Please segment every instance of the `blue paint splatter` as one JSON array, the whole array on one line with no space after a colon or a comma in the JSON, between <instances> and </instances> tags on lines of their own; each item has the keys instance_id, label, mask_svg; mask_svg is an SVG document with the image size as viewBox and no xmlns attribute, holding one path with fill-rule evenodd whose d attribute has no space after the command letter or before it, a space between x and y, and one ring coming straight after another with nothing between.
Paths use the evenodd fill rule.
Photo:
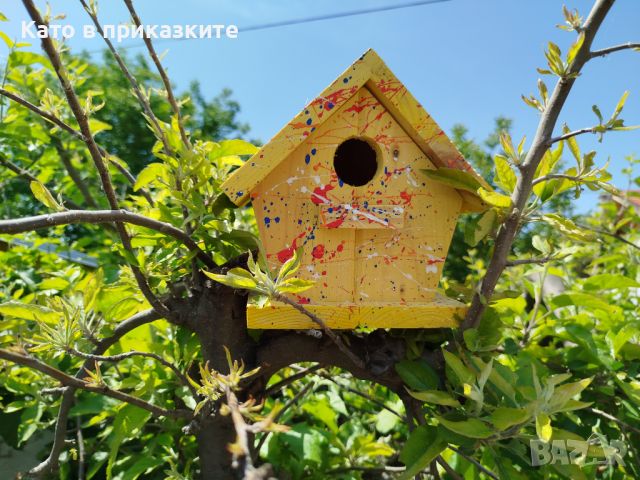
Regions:
<instances>
[{"instance_id":1,"label":"blue paint splatter","mask_svg":"<svg viewBox=\"0 0 640 480\"><path fill-rule=\"evenodd\" d=\"M280 217L275 217L274 219L275 223L279 223L280 221Z\"/></svg>"},{"instance_id":2,"label":"blue paint splatter","mask_svg":"<svg viewBox=\"0 0 640 480\"><path fill-rule=\"evenodd\" d=\"M331 110L334 106L335 105L331 102L327 102L327 105L326 106L328 110Z\"/></svg>"},{"instance_id":3,"label":"blue paint splatter","mask_svg":"<svg viewBox=\"0 0 640 480\"><path fill-rule=\"evenodd\" d=\"M307 119L306 123L307 125L311 125L312 123L312 119L310 118L308 119Z\"/></svg>"},{"instance_id":4,"label":"blue paint splatter","mask_svg":"<svg viewBox=\"0 0 640 480\"><path fill-rule=\"evenodd\" d=\"M243 192L242 191L238 191L237 193L236 191L236 196L239 197L243 195Z\"/></svg>"},{"instance_id":5,"label":"blue paint splatter","mask_svg":"<svg viewBox=\"0 0 640 480\"><path fill-rule=\"evenodd\" d=\"M317 151L314 147L311 151L311 154L314 155L318 152Z\"/></svg>"},{"instance_id":6,"label":"blue paint splatter","mask_svg":"<svg viewBox=\"0 0 640 480\"><path fill-rule=\"evenodd\" d=\"M343 187L344 183L340 178L339 182L339 186L342 187Z\"/></svg>"},{"instance_id":7,"label":"blue paint splatter","mask_svg":"<svg viewBox=\"0 0 640 480\"><path fill-rule=\"evenodd\" d=\"M308 164L310 163L310 160L311 158L309 154L306 154L305 157L305 163Z\"/></svg>"},{"instance_id":8,"label":"blue paint splatter","mask_svg":"<svg viewBox=\"0 0 640 480\"><path fill-rule=\"evenodd\" d=\"M270 217L265 217L264 220L265 224L268 224L266 225L270 224L271 220Z\"/></svg>"}]
</instances>

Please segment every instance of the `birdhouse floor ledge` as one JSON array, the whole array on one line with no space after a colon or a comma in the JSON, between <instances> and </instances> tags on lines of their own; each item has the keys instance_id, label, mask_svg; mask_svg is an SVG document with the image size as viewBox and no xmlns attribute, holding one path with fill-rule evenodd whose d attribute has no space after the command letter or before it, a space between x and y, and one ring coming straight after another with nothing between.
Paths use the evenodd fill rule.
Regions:
<instances>
[{"instance_id":1,"label":"birdhouse floor ledge","mask_svg":"<svg viewBox=\"0 0 640 480\"><path fill-rule=\"evenodd\" d=\"M308 310L324 320L327 326L332 329L348 329L352 330L359 327L370 328L453 328L458 327L460 319L464 317L468 306L455 300L439 295L432 302L416 304L352 305L316 305L308 304L303 306ZM247 327L253 329L317 329L318 325L306 316L291 306L279 303L276 303L262 307L249 304L247 314Z\"/></svg>"}]
</instances>

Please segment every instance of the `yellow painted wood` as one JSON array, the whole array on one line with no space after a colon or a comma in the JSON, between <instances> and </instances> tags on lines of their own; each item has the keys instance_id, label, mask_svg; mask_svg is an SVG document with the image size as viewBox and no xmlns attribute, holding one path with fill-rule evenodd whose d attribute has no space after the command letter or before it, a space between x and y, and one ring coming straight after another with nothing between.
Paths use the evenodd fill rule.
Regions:
<instances>
[{"instance_id":1,"label":"yellow painted wood","mask_svg":"<svg viewBox=\"0 0 640 480\"><path fill-rule=\"evenodd\" d=\"M424 303L433 299L463 200L456 190L426 177L420 170L436 168L433 164L371 92L366 87L361 89L296 149L257 186L253 194L253 204L261 238L269 262L275 271L298 248L303 247L299 276L317 282L313 288L298 296L296 300L312 304L377 304L381 302ZM334 152L340 143L353 136L371 139L378 147L378 171L369 183L359 188L341 183L333 167Z\"/></svg>"},{"instance_id":2,"label":"yellow painted wood","mask_svg":"<svg viewBox=\"0 0 640 480\"><path fill-rule=\"evenodd\" d=\"M388 68L376 53L370 49L344 72L315 99L311 102L288 124L227 180L223 183L222 188L231 200L241 207L248 202L257 185L261 182L302 143L334 115L338 108L347 103L364 84L409 134L413 141L417 144L436 166L444 166L464 170L474 175L485 188L490 188L465 160L439 126ZM474 212L479 208L488 208L479 200L475 205L465 202L463 206Z\"/></svg>"},{"instance_id":3,"label":"yellow painted wood","mask_svg":"<svg viewBox=\"0 0 640 480\"><path fill-rule=\"evenodd\" d=\"M468 309L463 303L443 297L439 297L432 302L420 305L378 305L356 306L306 305L309 310L324 320L329 328L336 329L354 329L359 327L380 328L456 328ZM254 329L319 329L318 325L304 315L288 305L277 305L261 307L249 305L247 315L247 327Z\"/></svg>"}]
</instances>

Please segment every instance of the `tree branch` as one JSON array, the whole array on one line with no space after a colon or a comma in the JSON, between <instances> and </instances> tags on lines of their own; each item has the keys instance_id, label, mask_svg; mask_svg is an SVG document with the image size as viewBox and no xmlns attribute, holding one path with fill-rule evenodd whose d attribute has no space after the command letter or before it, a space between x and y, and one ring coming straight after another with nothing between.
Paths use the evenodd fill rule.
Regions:
<instances>
[{"instance_id":1,"label":"tree branch","mask_svg":"<svg viewBox=\"0 0 640 480\"><path fill-rule=\"evenodd\" d=\"M465 454L457 448L450 445L449 444L448 448L455 452L467 461L471 463L477 467L480 471L494 480L500 480L498 476L494 473L485 467L479 462L475 459Z\"/></svg>"},{"instance_id":2,"label":"tree branch","mask_svg":"<svg viewBox=\"0 0 640 480\"><path fill-rule=\"evenodd\" d=\"M150 412L157 417L163 416L177 418L191 418L191 412L184 410L170 410L157 406L139 398L120 391L112 389L105 385L96 385L82 380L74 376L69 375L47 364L34 357L18 353L5 349L0 349L0 358L38 371L48 376L57 380L65 386L101 394L136 406Z\"/></svg>"},{"instance_id":3,"label":"tree branch","mask_svg":"<svg viewBox=\"0 0 640 480\"><path fill-rule=\"evenodd\" d=\"M278 301L288 304L309 318L315 323L322 328L325 333L336 345L343 353L351 359L353 363L361 368L366 368L363 360L356 355L345 345L340 336L331 330L322 319L301 305L285 296L277 293L274 298Z\"/></svg>"},{"instance_id":4,"label":"tree branch","mask_svg":"<svg viewBox=\"0 0 640 480\"><path fill-rule=\"evenodd\" d=\"M626 239L619 234L610 232L606 230L594 228L592 227L577 223L576 224L579 228L591 231L599 234L608 236L628 245L635 249L640 250L640 246Z\"/></svg>"},{"instance_id":5,"label":"tree branch","mask_svg":"<svg viewBox=\"0 0 640 480\"><path fill-rule=\"evenodd\" d=\"M99 206L93 197L86 183L82 178L79 171L74 167L68 151L63 147L62 142L58 139L54 137L53 143L64 166L72 180L82 195L87 206L98 210Z\"/></svg>"},{"instance_id":6,"label":"tree branch","mask_svg":"<svg viewBox=\"0 0 640 480\"><path fill-rule=\"evenodd\" d=\"M163 233L174 238L186 246L189 250L193 251L200 260L210 268L218 268L211 257L205 252L186 234L181 230L168 223L163 222L141 215L133 213L123 209L118 210L74 210L8 220L0 220L0 233L11 234L21 233L38 229L62 225L82 223L90 223L95 224L117 222L127 223L144 227Z\"/></svg>"},{"instance_id":7,"label":"tree branch","mask_svg":"<svg viewBox=\"0 0 640 480\"><path fill-rule=\"evenodd\" d=\"M143 40L161 78L166 90L169 103L176 117L182 141L187 149L191 149L191 144L185 131L180 109L173 92L170 80L167 75L165 70L162 65L151 40L148 35L143 35ZM135 24L138 28L142 26L140 19L135 9L131 0L123 0L127 7Z\"/></svg>"},{"instance_id":8,"label":"tree branch","mask_svg":"<svg viewBox=\"0 0 640 480\"><path fill-rule=\"evenodd\" d=\"M155 114L151 108L150 103L140 87L139 83L131 73L120 55L109 38L104 33L102 26L99 21L96 14L87 3L85 0L80 0L80 2L91 19L98 33L104 40L108 48L114 57L119 67L129 82L132 87L133 92L148 118L157 136L162 143L166 154L171 155L171 148Z\"/></svg>"},{"instance_id":9,"label":"tree branch","mask_svg":"<svg viewBox=\"0 0 640 480\"><path fill-rule=\"evenodd\" d=\"M623 50L630 49L640 49L640 43L635 43L630 42L618 45L590 52L590 57L591 59L608 55L608 54Z\"/></svg>"},{"instance_id":10,"label":"tree branch","mask_svg":"<svg viewBox=\"0 0 640 480\"><path fill-rule=\"evenodd\" d=\"M529 264L537 264L541 265L559 258L552 256L546 256L544 257L530 258L510 260L506 262L506 267L510 267Z\"/></svg>"},{"instance_id":11,"label":"tree branch","mask_svg":"<svg viewBox=\"0 0 640 480\"><path fill-rule=\"evenodd\" d=\"M494 250L485 275L472 300L471 305L461 325L460 331L477 326L493 294L498 281L506 265L508 256L521 224L521 219L531 193L536 170L546 152L559 116L575 81L582 68L591 57L590 49L597 32L615 0L596 0L592 9L582 28L584 40L566 74L558 80L541 117L530 149L520 167L521 172L511 197L513 207L499 231L494 246Z\"/></svg>"},{"instance_id":12,"label":"tree branch","mask_svg":"<svg viewBox=\"0 0 640 480\"><path fill-rule=\"evenodd\" d=\"M92 354L79 351L74 348L68 348L66 352L86 360L90 360L98 362L112 362L116 363L136 356L153 359L160 363L171 370L184 386L188 387L195 400L198 396L197 391L188 380L185 374L180 371L177 366L173 364L159 355L151 352L131 351L109 356Z\"/></svg>"},{"instance_id":13,"label":"tree branch","mask_svg":"<svg viewBox=\"0 0 640 480\"><path fill-rule=\"evenodd\" d=\"M596 133L595 128L597 127L590 127L579 129L580 130L571 131L559 136L551 138L548 142L548 147L556 143L576 136L587 133Z\"/></svg>"}]
</instances>

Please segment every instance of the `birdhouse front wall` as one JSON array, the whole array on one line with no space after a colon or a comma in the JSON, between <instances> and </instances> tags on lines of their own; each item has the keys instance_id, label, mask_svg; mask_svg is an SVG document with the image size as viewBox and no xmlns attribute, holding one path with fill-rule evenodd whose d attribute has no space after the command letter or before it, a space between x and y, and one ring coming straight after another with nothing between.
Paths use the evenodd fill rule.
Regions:
<instances>
[{"instance_id":1,"label":"birdhouse front wall","mask_svg":"<svg viewBox=\"0 0 640 480\"><path fill-rule=\"evenodd\" d=\"M313 288L295 297L299 302L321 305L364 305L419 304L433 300L452 235L462 204L461 196L454 189L430 180L419 170L436 168L392 116L366 87L362 87L327 120L316 128L311 121L334 108L331 102L317 101L308 106L309 121L300 125L300 129L309 132L305 140L260 183L251 195L262 241L269 261L274 269L293 255L295 249L304 248L299 276L317 282ZM365 142L375 151L375 169L372 180L361 186L353 186L337 174L336 152L341 145L364 145L357 142L343 143L354 139ZM372 169L370 162L357 153L346 158L346 172L357 177Z\"/></svg>"}]
</instances>

